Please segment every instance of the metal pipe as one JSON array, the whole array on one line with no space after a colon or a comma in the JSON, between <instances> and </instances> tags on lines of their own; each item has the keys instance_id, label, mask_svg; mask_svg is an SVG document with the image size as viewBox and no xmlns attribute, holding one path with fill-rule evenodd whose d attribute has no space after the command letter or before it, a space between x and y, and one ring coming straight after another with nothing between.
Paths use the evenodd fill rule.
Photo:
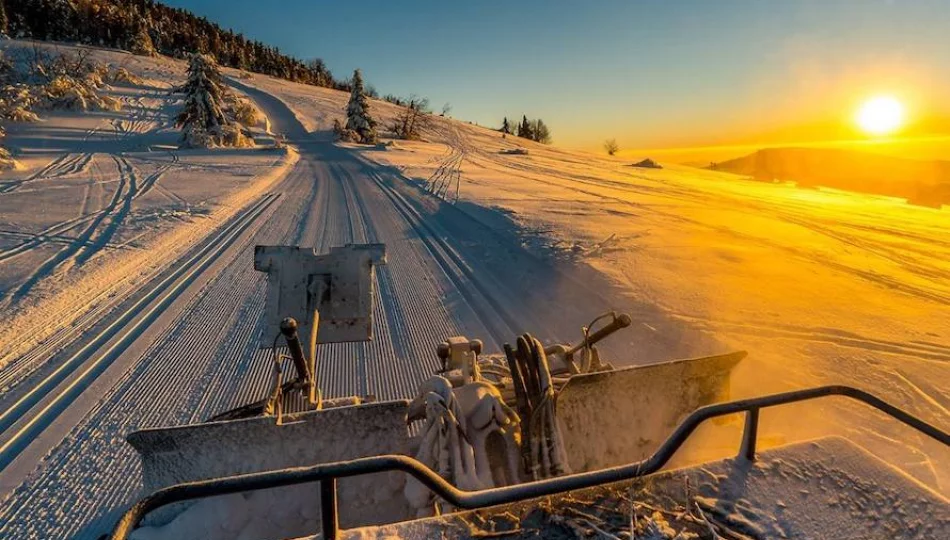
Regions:
<instances>
[{"instance_id":1,"label":"metal pipe","mask_svg":"<svg viewBox=\"0 0 950 540\"><path fill-rule=\"evenodd\" d=\"M298 325L297 321L290 317L286 317L280 323L280 332L284 337L295 366L298 380L310 382L312 378L307 360L306 359L297 333Z\"/></svg>"},{"instance_id":2,"label":"metal pipe","mask_svg":"<svg viewBox=\"0 0 950 540\"><path fill-rule=\"evenodd\" d=\"M562 345L551 345L544 349L546 354L562 354L569 356L574 354L585 347L594 345L620 329L628 327L632 321L631 317L628 314L622 313L608 324L588 336L587 339L569 347Z\"/></svg>"},{"instance_id":3,"label":"metal pipe","mask_svg":"<svg viewBox=\"0 0 950 540\"><path fill-rule=\"evenodd\" d=\"M336 540L339 532L338 521L338 513L337 482L336 478L327 478L320 481L321 505L321 516L324 540Z\"/></svg>"},{"instance_id":4,"label":"metal pipe","mask_svg":"<svg viewBox=\"0 0 950 540\"><path fill-rule=\"evenodd\" d=\"M745 422L742 442L739 455L750 461L755 461L759 413L759 408L750 408L745 415Z\"/></svg>"},{"instance_id":5,"label":"metal pipe","mask_svg":"<svg viewBox=\"0 0 950 540\"><path fill-rule=\"evenodd\" d=\"M846 386L834 385L794 391L706 406L696 410L682 422L651 457L636 463L516 485L471 492L460 490L416 460L403 455L387 455L337 462L181 484L159 490L133 505L118 521L110 537L114 540L125 540L130 532L148 512L171 503L211 496L391 471L401 471L411 475L446 501L459 508L472 509L511 503L630 479L654 473L663 467L701 423L712 418L830 396L844 396L869 405L945 445L950 447L950 434L862 390Z\"/></svg>"}]
</instances>

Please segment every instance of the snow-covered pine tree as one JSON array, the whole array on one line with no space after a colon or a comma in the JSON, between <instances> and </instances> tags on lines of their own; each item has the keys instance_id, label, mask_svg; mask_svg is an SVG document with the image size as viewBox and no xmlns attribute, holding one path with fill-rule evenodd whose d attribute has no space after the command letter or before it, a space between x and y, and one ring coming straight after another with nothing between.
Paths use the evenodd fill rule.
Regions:
<instances>
[{"instance_id":1,"label":"snow-covered pine tree","mask_svg":"<svg viewBox=\"0 0 950 540\"><path fill-rule=\"evenodd\" d=\"M377 142L376 121L370 116L369 107L364 89L361 71L357 68L353 74L351 95L346 108L347 119L345 129L354 132L358 137L358 141L367 144L374 144Z\"/></svg>"},{"instance_id":2,"label":"snow-covered pine tree","mask_svg":"<svg viewBox=\"0 0 950 540\"><path fill-rule=\"evenodd\" d=\"M185 106L176 118L176 125L183 130L182 141L184 146L204 148L219 146L248 146L250 142L241 132L239 126L232 124L224 112L223 107L228 91L224 86L218 66L212 57L196 53L191 56L186 84L179 89L185 93Z\"/></svg>"},{"instance_id":3,"label":"snow-covered pine tree","mask_svg":"<svg viewBox=\"0 0 950 540\"><path fill-rule=\"evenodd\" d=\"M136 29L135 33L131 38L128 49L134 54L145 56L153 56L157 55L156 49L149 33L147 25L144 23L140 23Z\"/></svg>"}]
</instances>

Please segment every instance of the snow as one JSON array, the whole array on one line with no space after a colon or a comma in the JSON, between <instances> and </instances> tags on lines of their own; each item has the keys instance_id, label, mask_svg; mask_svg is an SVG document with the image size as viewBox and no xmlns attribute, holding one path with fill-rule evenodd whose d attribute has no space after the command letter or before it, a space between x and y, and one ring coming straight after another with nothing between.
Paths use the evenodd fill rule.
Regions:
<instances>
[{"instance_id":1,"label":"snow","mask_svg":"<svg viewBox=\"0 0 950 540\"><path fill-rule=\"evenodd\" d=\"M950 243L945 239L948 213L885 198L753 182L732 175L666 163L661 170L630 167L629 161L544 145L446 118L433 117L421 140L380 147L331 143L333 122L343 122L349 94L224 69L227 83L251 99L271 132L285 135L289 149L177 150L180 132L171 126L181 102L167 91L184 80L184 62L96 50L95 58L126 69L141 81L116 81L103 92L123 102L123 111L45 112L36 124L9 123L5 143L25 169L0 175L0 251L23 251L0 262L0 286L7 294L0 315L0 410L125 310L133 295L149 288L200 245L265 196L270 203L220 250L153 323L128 341L94 378L81 380L81 394L5 469L0 480L0 537L99 537L130 502L141 496L141 465L123 437L134 429L197 422L234 405L262 397L271 378L266 355L254 350L264 298L263 280L250 268L253 244L298 244L322 250L348 242L386 242L390 263L378 271L374 342L325 346L318 354L318 377L326 397L373 393L381 399L406 397L436 369L435 344L451 335L484 339L488 353L527 330L544 342L577 340L581 326L608 308L630 312L635 325L603 344L602 355L615 364L641 364L747 348L751 354L734 372L733 398L834 382L859 386L947 430L950 425ZM830 434L845 436L944 496L950 493L950 451L879 414L849 403L827 400L762 412L761 449ZM732 455L741 422L736 419L703 431L704 440L691 442L682 463ZM391 125L401 108L370 99L370 107L379 126Z\"/></svg>"},{"instance_id":2,"label":"snow","mask_svg":"<svg viewBox=\"0 0 950 540\"><path fill-rule=\"evenodd\" d=\"M748 349L752 356L737 369L734 398L835 382L862 387L946 429L950 424L950 362L950 247L945 233L950 214L885 198L748 181L738 177L664 163L664 169L631 169L619 160L537 145L473 126L453 125L444 138L454 153L465 152L460 169L460 202L454 208L490 226L497 226L500 214L516 224L533 252L558 254L608 277L626 296L616 307L633 312L635 345L625 363L651 363L671 358L670 349L686 348L685 356L711 354L708 336L729 349ZM767 415L765 432L789 441L843 431L944 493L950 493L950 469L944 466L950 453L861 408L815 404L790 407ZM452 157L448 148L404 141L397 152L366 154L422 184ZM528 157L501 154L519 147L531 149Z\"/></svg>"},{"instance_id":3,"label":"snow","mask_svg":"<svg viewBox=\"0 0 950 540\"><path fill-rule=\"evenodd\" d=\"M452 209L491 229L515 232L532 253L565 258L608 278L618 295L613 306L633 313L636 327L626 333L632 355L615 363L642 364L733 349L748 349L752 356L738 368L734 398L835 382L862 387L946 429L950 426L950 316L950 243L946 242L947 211L909 205L900 200L824 189L807 190L788 185L753 182L737 176L666 163L663 169L632 168L619 159L542 145L450 119L436 118L427 142L401 141L387 152L363 151L365 158L393 168L420 187L447 169L458 171L460 200ZM939 466L950 458L950 451L907 432L902 426L852 404L811 403L767 413L762 430L771 440L784 442L843 432L945 494L950 492L950 469ZM284 100L312 130L325 130L343 104L341 95L334 103L331 92L260 78L252 82ZM384 126L396 113L389 103L373 102ZM508 155L525 149L530 155Z\"/></svg>"},{"instance_id":4,"label":"snow","mask_svg":"<svg viewBox=\"0 0 950 540\"><path fill-rule=\"evenodd\" d=\"M950 507L947 500L920 485L844 439L831 437L797 444L761 453L753 464L741 459L729 459L662 473L658 475L529 502L464 513L450 517L419 520L396 525L345 531L343 538L365 540L391 538L474 538L510 530L509 538L558 537L598 527L602 532L597 537L631 537L630 528L636 529L636 538L717 538L708 531L713 527L723 538L945 538L950 531Z\"/></svg>"},{"instance_id":5,"label":"snow","mask_svg":"<svg viewBox=\"0 0 950 540\"><path fill-rule=\"evenodd\" d=\"M101 51L94 56L98 61L122 66L106 96L125 105L122 115L106 111L79 113L41 111L42 121L35 123L10 123L4 145L15 149L21 170L0 176L0 302L3 324L0 334L0 367L6 367L31 347L104 298L135 287L147 271L160 267L268 187L296 159L282 152L241 151L215 152L176 150L172 116L181 103L167 91L183 74L180 64L166 60L147 61L121 53ZM5 370L2 388L7 389L36 366L22 363ZM17 57L19 41L5 42L8 57Z\"/></svg>"}]
</instances>

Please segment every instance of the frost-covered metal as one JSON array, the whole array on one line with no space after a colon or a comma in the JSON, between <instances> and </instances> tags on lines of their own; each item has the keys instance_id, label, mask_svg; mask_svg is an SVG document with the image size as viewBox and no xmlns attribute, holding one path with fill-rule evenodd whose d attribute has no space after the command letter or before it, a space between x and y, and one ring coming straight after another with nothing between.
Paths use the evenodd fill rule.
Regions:
<instances>
[{"instance_id":1,"label":"frost-covered metal","mask_svg":"<svg viewBox=\"0 0 950 540\"><path fill-rule=\"evenodd\" d=\"M150 491L174 484L385 454L412 455L450 485L469 491L506 487L632 461L649 454L687 412L728 395L728 374L745 353L618 370L601 359L595 344L631 324L629 316L609 312L583 328L580 342L545 346L529 334L518 336L501 357L482 354L482 340L451 336L434 348L442 369L424 382L414 400L376 403L371 395L322 401L315 361L316 344L371 339L376 265L385 263L385 246L377 244L337 246L325 254L294 246L256 246L253 267L267 274L267 300L261 344L271 348L275 376L269 399L220 414L210 423L135 432L127 440L141 453L145 485ZM158 538L224 538L257 535L263 537L301 535L317 528L317 491L297 487L169 508L149 521ZM340 522L344 527L393 522L455 510L423 484L397 473L340 480ZM290 352L297 378L283 378L282 342ZM287 397L304 401L304 413L285 414L282 405ZM410 438L410 424L421 421L419 434Z\"/></svg>"},{"instance_id":2,"label":"frost-covered metal","mask_svg":"<svg viewBox=\"0 0 950 540\"><path fill-rule=\"evenodd\" d=\"M274 338L280 331L281 320L288 317L296 319L300 336L309 336L309 354L317 343L364 341L372 338L372 303L375 279L374 266L385 263L385 244L350 245L332 248L328 254L318 254L312 249L290 246L259 246L255 248L254 269L268 274L267 299L265 318L265 329L260 341L261 347L271 347ZM318 313L320 318L316 329L313 324Z\"/></svg>"}]
</instances>

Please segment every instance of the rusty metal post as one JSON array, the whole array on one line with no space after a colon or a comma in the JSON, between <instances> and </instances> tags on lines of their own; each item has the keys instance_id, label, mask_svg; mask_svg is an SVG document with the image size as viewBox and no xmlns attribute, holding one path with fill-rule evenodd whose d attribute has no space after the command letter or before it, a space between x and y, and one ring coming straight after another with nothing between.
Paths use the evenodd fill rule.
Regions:
<instances>
[{"instance_id":1,"label":"rusty metal post","mask_svg":"<svg viewBox=\"0 0 950 540\"><path fill-rule=\"evenodd\" d=\"M757 436L759 413L759 408L751 408L746 412L742 443L739 455L749 461L755 461Z\"/></svg>"},{"instance_id":2,"label":"rusty metal post","mask_svg":"<svg viewBox=\"0 0 950 540\"><path fill-rule=\"evenodd\" d=\"M320 481L321 503L321 515L324 540L336 540L339 532L338 521L337 478L327 478Z\"/></svg>"}]
</instances>

